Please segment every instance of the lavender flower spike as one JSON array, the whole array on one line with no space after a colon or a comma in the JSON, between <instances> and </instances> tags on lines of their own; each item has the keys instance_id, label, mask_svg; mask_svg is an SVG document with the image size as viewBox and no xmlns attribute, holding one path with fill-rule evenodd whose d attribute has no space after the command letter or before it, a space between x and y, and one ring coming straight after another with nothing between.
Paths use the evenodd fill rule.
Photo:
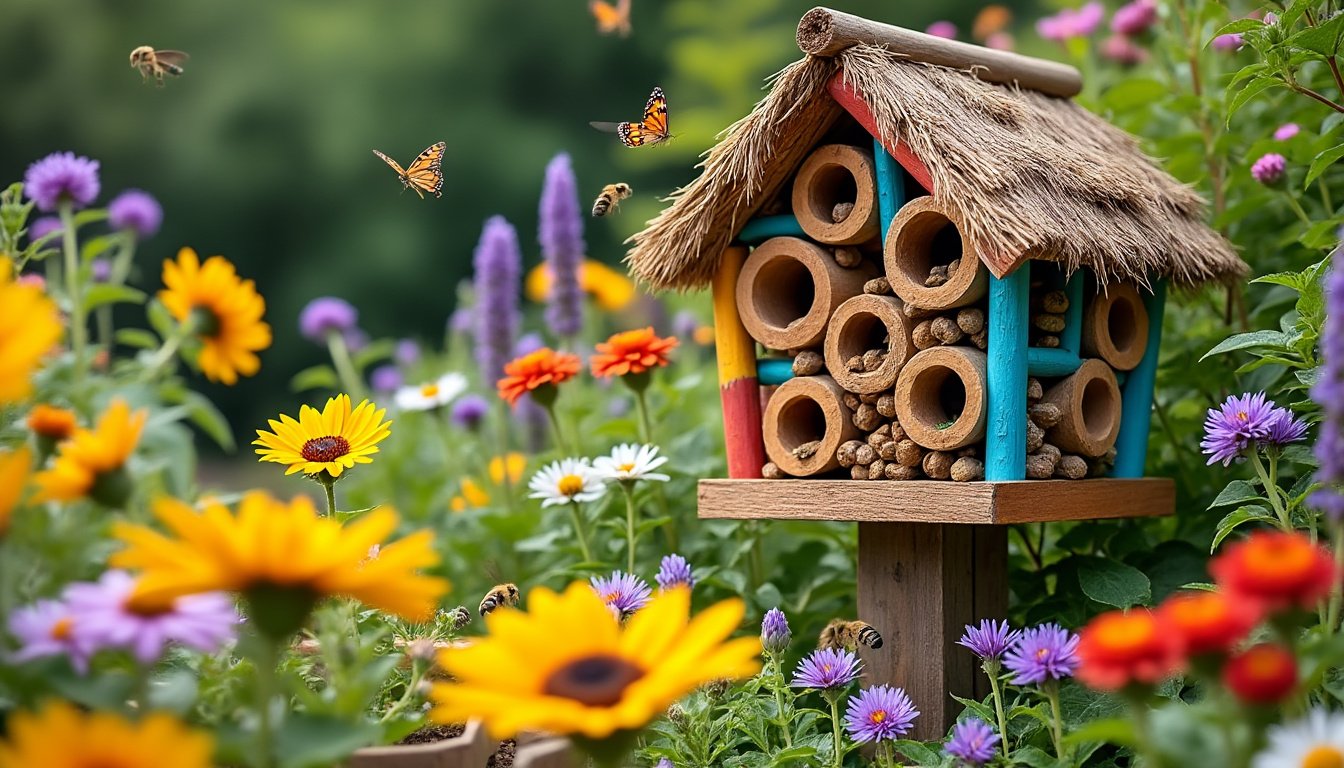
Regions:
<instances>
[{"instance_id":1,"label":"lavender flower spike","mask_svg":"<svg viewBox=\"0 0 1344 768\"><path fill-rule=\"evenodd\" d=\"M904 736L910 731L913 722L920 714L904 690L886 685L879 685L862 691L857 697L850 698L845 717L847 731L854 740L861 743L894 740Z\"/></svg>"},{"instance_id":2,"label":"lavender flower spike","mask_svg":"<svg viewBox=\"0 0 1344 768\"><path fill-rule=\"evenodd\" d=\"M856 656L848 650L822 649L813 652L801 661L795 671L791 686L821 690L836 689L847 685L858 677L862 667Z\"/></svg>"},{"instance_id":3,"label":"lavender flower spike","mask_svg":"<svg viewBox=\"0 0 1344 768\"><path fill-rule=\"evenodd\" d=\"M62 201L69 201L74 209L86 207L96 199L100 190L99 163L82 156L76 156L71 152L57 152L49 155L31 164L26 171L24 179L24 195L35 202L39 210L45 212L55 212Z\"/></svg>"},{"instance_id":4,"label":"lavender flower spike","mask_svg":"<svg viewBox=\"0 0 1344 768\"><path fill-rule=\"evenodd\" d=\"M1038 684L1048 680L1058 680L1072 675L1079 664L1076 652L1080 637L1054 623L1049 623L1025 630L1004 657L1004 665L1015 674L1012 682L1017 685Z\"/></svg>"},{"instance_id":5,"label":"lavender flower spike","mask_svg":"<svg viewBox=\"0 0 1344 768\"><path fill-rule=\"evenodd\" d=\"M575 337L582 329L583 291L580 285L579 272L586 248L583 238L583 217L577 190L577 184L569 155L563 152L555 156L547 166L539 210L539 241L553 280L545 316L547 323L556 335L563 339Z\"/></svg>"},{"instance_id":6,"label":"lavender flower spike","mask_svg":"<svg viewBox=\"0 0 1344 768\"><path fill-rule=\"evenodd\" d=\"M473 258L474 272L476 358L484 384L492 387L503 375L504 367L510 359L520 323L519 302L521 271L521 257L516 230L503 216L494 216L486 221Z\"/></svg>"},{"instance_id":7,"label":"lavender flower spike","mask_svg":"<svg viewBox=\"0 0 1344 768\"><path fill-rule=\"evenodd\" d=\"M982 660L998 660L1018 638L1020 631L1012 630L1006 620L999 622L986 618L976 627L966 625L964 634L957 642L970 650Z\"/></svg>"},{"instance_id":8,"label":"lavender flower spike","mask_svg":"<svg viewBox=\"0 0 1344 768\"><path fill-rule=\"evenodd\" d=\"M661 590L667 590L677 586L685 586L688 590L694 587L695 579L691 567L685 558L677 554L671 554L662 558L659 571L655 578Z\"/></svg>"},{"instance_id":9,"label":"lavender flower spike","mask_svg":"<svg viewBox=\"0 0 1344 768\"><path fill-rule=\"evenodd\" d=\"M765 615L762 622L761 637L763 650L769 653L781 653L787 649L791 642L791 632L785 614L778 608L771 608Z\"/></svg>"},{"instance_id":10,"label":"lavender flower spike","mask_svg":"<svg viewBox=\"0 0 1344 768\"><path fill-rule=\"evenodd\" d=\"M944 750L965 765L977 767L989 762L995 755L1000 738L991 726L976 718L972 718L955 725Z\"/></svg>"},{"instance_id":11,"label":"lavender flower spike","mask_svg":"<svg viewBox=\"0 0 1344 768\"><path fill-rule=\"evenodd\" d=\"M1320 338L1320 350L1323 361L1318 378L1311 391L1312 398L1322 406L1323 413L1314 453L1320 465L1315 478L1323 487L1311 495L1310 503L1323 511L1337 524L1344 520L1344 244L1334 251L1330 269L1324 280L1326 311Z\"/></svg>"}]
</instances>

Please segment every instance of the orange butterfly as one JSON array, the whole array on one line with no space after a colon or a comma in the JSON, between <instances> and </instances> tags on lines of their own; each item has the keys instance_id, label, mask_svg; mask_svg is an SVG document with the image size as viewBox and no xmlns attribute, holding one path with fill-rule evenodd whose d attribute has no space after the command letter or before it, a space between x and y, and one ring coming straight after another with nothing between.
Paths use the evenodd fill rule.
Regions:
<instances>
[{"instance_id":1,"label":"orange butterfly","mask_svg":"<svg viewBox=\"0 0 1344 768\"><path fill-rule=\"evenodd\" d=\"M590 0L589 9L597 23L600 34L610 34L618 31L623 38L631 33L630 17L630 8L631 0L618 0L614 5L604 0Z\"/></svg>"},{"instance_id":2,"label":"orange butterfly","mask_svg":"<svg viewBox=\"0 0 1344 768\"><path fill-rule=\"evenodd\" d=\"M374 154L380 158L395 170L404 187L412 189L423 199L425 193L431 193L436 197L441 197L442 178L441 163L447 144L441 141L432 145L420 153L406 170L394 160L378 150L372 150Z\"/></svg>"},{"instance_id":3,"label":"orange butterfly","mask_svg":"<svg viewBox=\"0 0 1344 768\"><path fill-rule=\"evenodd\" d=\"M655 86L646 104L642 121L637 123L627 122L614 123L604 122L590 122L593 127L603 131L616 132L624 145L631 148L660 143L670 139L667 100L661 88Z\"/></svg>"}]
</instances>

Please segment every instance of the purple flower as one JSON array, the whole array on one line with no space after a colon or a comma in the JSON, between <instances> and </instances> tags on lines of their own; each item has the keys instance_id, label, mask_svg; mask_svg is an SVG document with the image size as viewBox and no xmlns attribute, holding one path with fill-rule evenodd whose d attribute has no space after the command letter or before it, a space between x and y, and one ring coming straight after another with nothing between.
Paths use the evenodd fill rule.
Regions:
<instances>
[{"instance_id":1,"label":"purple flower","mask_svg":"<svg viewBox=\"0 0 1344 768\"><path fill-rule=\"evenodd\" d=\"M397 363L401 365L408 366L413 365L421 359L421 349L418 343L412 339L403 339L397 342L394 354L394 358Z\"/></svg>"},{"instance_id":2,"label":"purple flower","mask_svg":"<svg viewBox=\"0 0 1344 768\"><path fill-rule=\"evenodd\" d=\"M1044 17L1037 21L1036 28L1039 35L1044 39L1060 42L1073 38L1088 37L1096 30L1103 20L1105 12L1102 4L1094 0L1077 9L1066 8L1051 16Z\"/></svg>"},{"instance_id":3,"label":"purple flower","mask_svg":"<svg viewBox=\"0 0 1344 768\"><path fill-rule=\"evenodd\" d=\"M1109 60L1125 66L1132 66L1142 63L1147 60L1148 54L1147 50L1137 44L1127 37L1119 34L1108 37L1101 45L1100 50L1102 56Z\"/></svg>"},{"instance_id":4,"label":"purple flower","mask_svg":"<svg viewBox=\"0 0 1344 768\"><path fill-rule=\"evenodd\" d=\"M383 365L374 369L370 376L370 383L373 389L378 392L389 393L394 392L404 384L404 377L400 370L394 365Z\"/></svg>"},{"instance_id":5,"label":"purple flower","mask_svg":"<svg viewBox=\"0 0 1344 768\"><path fill-rule=\"evenodd\" d=\"M677 554L670 554L662 558L659 571L655 579L661 590L667 590L677 586L684 586L689 589L693 588L695 580L691 567L685 558Z\"/></svg>"},{"instance_id":6,"label":"purple flower","mask_svg":"<svg viewBox=\"0 0 1344 768\"><path fill-rule=\"evenodd\" d=\"M527 333L520 337L513 346L513 355L516 357L521 357L541 349L546 346L543 338L537 333Z\"/></svg>"},{"instance_id":7,"label":"purple flower","mask_svg":"<svg viewBox=\"0 0 1344 768\"><path fill-rule=\"evenodd\" d=\"M1271 414L1267 428L1267 432L1260 444L1275 448L1281 448L1292 442L1303 440L1309 425L1303 420L1298 418L1287 407L1276 407Z\"/></svg>"},{"instance_id":8,"label":"purple flower","mask_svg":"<svg viewBox=\"0 0 1344 768\"><path fill-rule=\"evenodd\" d=\"M693 339L696 330L701 326L698 317L692 312L688 310L681 310L675 314L672 320L672 331L675 336L689 341Z\"/></svg>"},{"instance_id":9,"label":"purple flower","mask_svg":"<svg viewBox=\"0 0 1344 768\"><path fill-rule=\"evenodd\" d=\"M786 616L778 607L768 610L762 621L761 636L762 648L769 653L781 653L788 649L791 642L791 633Z\"/></svg>"},{"instance_id":10,"label":"purple flower","mask_svg":"<svg viewBox=\"0 0 1344 768\"><path fill-rule=\"evenodd\" d=\"M1054 623L1050 623L1024 630L1004 657L1004 665L1015 674L1012 682L1018 685L1040 683L1048 680L1056 680L1072 675L1079 663L1075 653L1080 637Z\"/></svg>"},{"instance_id":11,"label":"purple flower","mask_svg":"<svg viewBox=\"0 0 1344 768\"><path fill-rule=\"evenodd\" d=\"M358 311L350 304L342 299L334 297L319 297L309 302L300 313L299 326L302 335L315 343L325 344L329 333L334 332L345 334L355 329L358 319Z\"/></svg>"},{"instance_id":12,"label":"purple flower","mask_svg":"<svg viewBox=\"0 0 1344 768\"><path fill-rule=\"evenodd\" d=\"M793 687L820 689L831 689L845 686L857 678L861 670L861 663L852 652L842 649L820 649L813 652L799 662L794 674Z\"/></svg>"},{"instance_id":13,"label":"purple flower","mask_svg":"<svg viewBox=\"0 0 1344 768\"><path fill-rule=\"evenodd\" d=\"M1286 141L1296 136L1300 131L1299 126L1295 123L1286 123L1275 130L1273 134L1274 139L1280 141Z\"/></svg>"},{"instance_id":14,"label":"purple flower","mask_svg":"<svg viewBox=\"0 0 1344 768\"><path fill-rule=\"evenodd\" d=\"M579 282L579 272L586 248L583 238L583 216L578 196L576 180L568 153L559 153L547 165L539 209L538 238L542 248L542 254L551 272L552 282L545 318L553 333L560 338L576 337L582 327L584 294Z\"/></svg>"},{"instance_id":15,"label":"purple flower","mask_svg":"<svg viewBox=\"0 0 1344 768\"><path fill-rule=\"evenodd\" d=\"M1322 406L1322 419L1314 453L1320 465L1315 478L1323 487L1311 495L1310 503L1325 512L1329 518L1337 523L1344 519L1344 247L1339 247L1332 256L1332 264L1324 280L1326 311L1319 344L1323 361L1318 378L1311 391L1312 398Z\"/></svg>"},{"instance_id":16,"label":"purple flower","mask_svg":"<svg viewBox=\"0 0 1344 768\"><path fill-rule=\"evenodd\" d=\"M1242 48L1243 44L1243 36L1239 33L1225 34L1219 35L1212 39L1211 46L1216 50L1226 53L1236 52Z\"/></svg>"},{"instance_id":17,"label":"purple flower","mask_svg":"<svg viewBox=\"0 0 1344 768\"><path fill-rule=\"evenodd\" d=\"M353 327L341 333L344 343L350 352L358 352L368 346L370 338L367 332L358 327Z\"/></svg>"},{"instance_id":18,"label":"purple flower","mask_svg":"<svg viewBox=\"0 0 1344 768\"><path fill-rule=\"evenodd\" d=\"M610 577L602 577L594 576L590 578L591 587L602 599L615 616L623 620L645 606L650 600L651 590L647 583L637 576L619 571L613 571Z\"/></svg>"},{"instance_id":19,"label":"purple flower","mask_svg":"<svg viewBox=\"0 0 1344 768\"><path fill-rule=\"evenodd\" d=\"M980 766L992 759L1000 740L999 736L990 725L976 718L972 718L956 724L946 745L945 751L965 764L971 766Z\"/></svg>"},{"instance_id":20,"label":"purple flower","mask_svg":"<svg viewBox=\"0 0 1344 768\"><path fill-rule=\"evenodd\" d=\"M10 661L21 663L37 658L52 656L68 656L73 667L82 674L87 671L90 652L88 648L80 644L74 631L76 619L70 609L64 602L53 600L39 600L32 604L15 610L10 614L8 625L10 633L22 644L21 648L9 657Z\"/></svg>"},{"instance_id":21,"label":"purple flower","mask_svg":"<svg viewBox=\"0 0 1344 768\"><path fill-rule=\"evenodd\" d=\"M113 266L111 260L104 258L97 258L90 264L91 276L94 283L103 283L107 282L111 279Z\"/></svg>"},{"instance_id":22,"label":"purple flower","mask_svg":"<svg viewBox=\"0 0 1344 768\"><path fill-rule=\"evenodd\" d=\"M449 318L448 325L450 332L454 334L467 334L472 333L475 327L475 315L471 308L467 307L459 307L453 311Z\"/></svg>"},{"instance_id":23,"label":"purple flower","mask_svg":"<svg viewBox=\"0 0 1344 768\"><path fill-rule=\"evenodd\" d=\"M926 28L925 33L933 36L948 39L956 39L958 34L958 29L956 25L950 21L946 20L939 20L932 23Z\"/></svg>"},{"instance_id":24,"label":"purple flower","mask_svg":"<svg viewBox=\"0 0 1344 768\"><path fill-rule=\"evenodd\" d=\"M854 741L861 743L894 740L907 734L915 718L920 714L904 690L886 685L878 685L861 691L859 695L849 700L845 716L846 729Z\"/></svg>"},{"instance_id":25,"label":"purple flower","mask_svg":"<svg viewBox=\"0 0 1344 768\"><path fill-rule=\"evenodd\" d=\"M675 768L675 766L670 759L664 757L659 759L658 763L656 764L655 768Z\"/></svg>"},{"instance_id":26,"label":"purple flower","mask_svg":"<svg viewBox=\"0 0 1344 768\"><path fill-rule=\"evenodd\" d=\"M132 600L136 579L126 572L113 570L105 572L98 582L72 584L65 593L68 608L75 618L73 631L78 644L94 651L113 648L128 649L141 664L151 664L161 657L169 643L178 643L205 653L213 653L234 637L240 618L229 595L221 592L205 593L178 598L168 608L149 611L137 609Z\"/></svg>"},{"instance_id":27,"label":"purple flower","mask_svg":"<svg viewBox=\"0 0 1344 768\"><path fill-rule=\"evenodd\" d=\"M58 217L52 216L46 216L35 219L28 228L28 236L31 241L36 241L52 233L59 233L61 229L61 223Z\"/></svg>"},{"instance_id":28,"label":"purple flower","mask_svg":"<svg viewBox=\"0 0 1344 768\"><path fill-rule=\"evenodd\" d=\"M1275 406L1262 392L1229 397L1217 410L1209 408L1204 426L1205 436L1200 445L1203 452L1210 455L1209 464L1220 462L1227 466L1268 435L1269 428L1274 417Z\"/></svg>"},{"instance_id":29,"label":"purple flower","mask_svg":"<svg viewBox=\"0 0 1344 768\"><path fill-rule=\"evenodd\" d=\"M163 216L162 208L155 198L146 192L136 189L128 189L114 198L108 205L108 221L112 229L120 231L131 231L139 240L153 236L160 228Z\"/></svg>"},{"instance_id":30,"label":"purple flower","mask_svg":"<svg viewBox=\"0 0 1344 768\"><path fill-rule=\"evenodd\" d=\"M1157 16L1156 0L1135 0L1116 9L1111 21L1111 30L1118 34L1128 36L1137 36L1143 34L1155 23Z\"/></svg>"},{"instance_id":31,"label":"purple flower","mask_svg":"<svg viewBox=\"0 0 1344 768\"><path fill-rule=\"evenodd\" d=\"M69 201L74 209L82 208L93 202L101 189L98 173L99 163L82 156L77 157L71 152L58 152L47 156L31 164L26 171L24 181L24 195L35 202L38 209L44 212L54 212L62 201Z\"/></svg>"},{"instance_id":32,"label":"purple flower","mask_svg":"<svg viewBox=\"0 0 1344 768\"><path fill-rule=\"evenodd\" d=\"M509 359L517 336L520 319L518 307L521 271L521 258L516 231L502 216L495 216L486 221L474 255L475 329L476 357L483 381L491 385L503 377L503 370Z\"/></svg>"},{"instance_id":33,"label":"purple flower","mask_svg":"<svg viewBox=\"0 0 1344 768\"><path fill-rule=\"evenodd\" d=\"M1007 620L997 622L991 619L983 619L977 627L966 624L964 634L957 642L970 650L982 660L998 660L1020 635L1019 631L1011 629Z\"/></svg>"},{"instance_id":34,"label":"purple flower","mask_svg":"<svg viewBox=\"0 0 1344 768\"><path fill-rule=\"evenodd\" d=\"M474 430L478 428L489 411L489 402L484 398L475 394L469 394L460 398L453 404L450 414L451 421L456 426L470 430Z\"/></svg>"},{"instance_id":35,"label":"purple flower","mask_svg":"<svg viewBox=\"0 0 1344 768\"><path fill-rule=\"evenodd\" d=\"M1286 160L1283 155L1276 153L1267 153L1255 161L1251 167L1251 175L1257 181L1266 186L1274 186L1283 179L1286 168Z\"/></svg>"}]
</instances>

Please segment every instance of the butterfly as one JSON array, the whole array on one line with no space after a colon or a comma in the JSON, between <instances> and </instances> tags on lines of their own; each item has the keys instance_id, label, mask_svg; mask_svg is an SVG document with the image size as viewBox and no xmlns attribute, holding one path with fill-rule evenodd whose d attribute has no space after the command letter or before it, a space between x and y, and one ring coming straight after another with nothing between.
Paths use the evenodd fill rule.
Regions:
<instances>
[{"instance_id":1,"label":"butterfly","mask_svg":"<svg viewBox=\"0 0 1344 768\"><path fill-rule=\"evenodd\" d=\"M655 87L646 104L642 121L637 123L627 122L614 123L604 122L591 122L590 125L600 130L616 132L624 145L631 148L660 143L670 139L667 101L661 87Z\"/></svg>"},{"instance_id":2,"label":"butterfly","mask_svg":"<svg viewBox=\"0 0 1344 768\"><path fill-rule=\"evenodd\" d=\"M631 33L630 19L629 17L631 0L617 0L614 5L604 0L590 0L589 9L597 23L600 34L610 34L618 31L623 38Z\"/></svg>"},{"instance_id":3,"label":"butterfly","mask_svg":"<svg viewBox=\"0 0 1344 768\"><path fill-rule=\"evenodd\" d=\"M443 182L441 163L447 144L441 141L432 145L420 153L406 170L397 162L375 148L372 152L395 170L404 187L412 189L423 199L425 193L431 193L436 197L441 197L441 189Z\"/></svg>"}]
</instances>

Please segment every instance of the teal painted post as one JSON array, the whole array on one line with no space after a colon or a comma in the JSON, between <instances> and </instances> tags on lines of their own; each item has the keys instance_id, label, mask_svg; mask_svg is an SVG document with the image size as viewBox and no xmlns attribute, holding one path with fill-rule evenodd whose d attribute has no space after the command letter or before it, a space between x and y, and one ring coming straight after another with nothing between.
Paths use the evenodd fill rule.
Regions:
<instances>
[{"instance_id":1,"label":"teal painted post","mask_svg":"<svg viewBox=\"0 0 1344 768\"><path fill-rule=\"evenodd\" d=\"M878 140L874 139L874 159L878 196L880 229L883 243L885 243L890 224L896 213L907 202L903 170Z\"/></svg>"},{"instance_id":2,"label":"teal painted post","mask_svg":"<svg viewBox=\"0 0 1344 768\"><path fill-rule=\"evenodd\" d=\"M755 218L748 222L743 227L739 234L738 239L741 243L754 244L778 236L806 237L805 233L801 226L793 215L778 215Z\"/></svg>"},{"instance_id":3,"label":"teal painted post","mask_svg":"<svg viewBox=\"0 0 1344 768\"><path fill-rule=\"evenodd\" d=\"M1028 347L1027 352L1027 375L1038 377L1060 377L1069 375L1077 371L1081 364L1081 360L1076 352L1061 348Z\"/></svg>"},{"instance_id":4,"label":"teal painted post","mask_svg":"<svg viewBox=\"0 0 1344 768\"><path fill-rule=\"evenodd\" d=\"M1149 333L1146 351L1138 366L1129 372L1122 393L1122 419L1116 445L1117 456L1112 476L1119 478L1143 478L1147 450L1164 312L1166 289L1166 280L1158 280L1153 283L1152 293L1143 297L1149 320Z\"/></svg>"},{"instance_id":5,"label":"teal painted post","mask_svg":"<svg viewBox=\"0 0 1344 768\"><path fill-rule=\"evenodd\" d=\"M782 384L793 377L792 358L759 358L757 362L757 375L759 383L763 386L778 385Z\"/></svg>"},{"instance_id":6,"label":"teal painted post","mask_svg":"<svg viewBox=\"0 0 1344 768\"><path fill-rule=\"evenodd\" d=\"M1030 261L1026 261L1014 272L1002 279L990 276L988 315L989 324L987 374L988 399L986 441L985 480L990 481L1025 480L1026 458L1027 356L1030 276Z\"/></svg>"}]
</instances>

